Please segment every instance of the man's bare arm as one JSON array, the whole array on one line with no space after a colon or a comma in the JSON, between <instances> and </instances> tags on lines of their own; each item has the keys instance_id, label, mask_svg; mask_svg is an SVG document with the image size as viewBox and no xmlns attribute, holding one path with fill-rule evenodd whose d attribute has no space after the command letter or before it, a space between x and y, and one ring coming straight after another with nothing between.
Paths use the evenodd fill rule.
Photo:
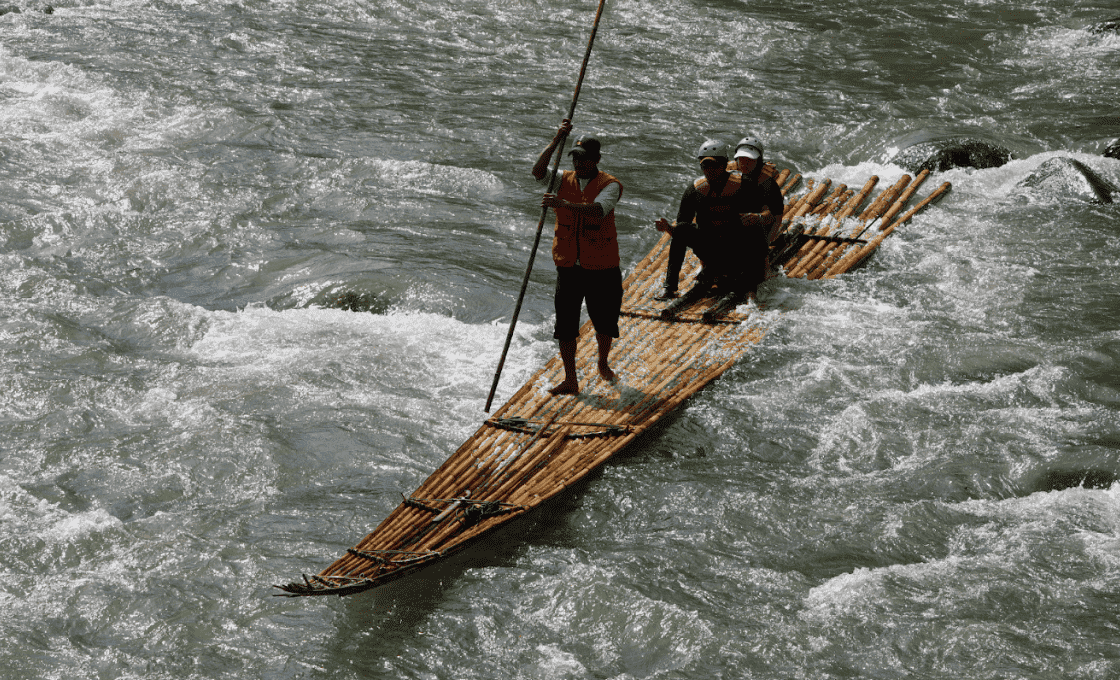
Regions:
<instances>
[{"instance_id":1,"label":"man's bare arm","mask_svg":"<svg viewBox=\"0 0 1120 680\"><path fill-rule=\"evenodd\" d=\"M545 176L547 172L547 168L555 150L562 140L568 136L572 129L571 123L568 119L564 119L561 124L555 136L549 144L542 152L532 169L532 173L535 179L542 180Z\"/></svg>"}]
</instances>

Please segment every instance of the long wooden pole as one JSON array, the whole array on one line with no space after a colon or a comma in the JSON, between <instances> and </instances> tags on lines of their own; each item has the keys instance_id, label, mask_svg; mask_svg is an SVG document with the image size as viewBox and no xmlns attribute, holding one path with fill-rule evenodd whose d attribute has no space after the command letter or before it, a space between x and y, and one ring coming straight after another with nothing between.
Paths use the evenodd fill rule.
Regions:
<instances>
[{"instance_id":1,"label":"long wooden pole","mask_svg":"<svg viewBox=\"0 0 1120 680\"><path fill-rule=\"evenodd\" d=\"M540 242L544 225L548 214L548 207L543 207L518 298L513 313L509 329L484 410L489 413L512 339L517 321L524 299L533 265L534 258ZM595 38L606 0L600 0L576 84L567 119L569 121L573 118ZM548 186L548 193L553 193L558 167L561 160L566 142L566 134L561 139L554 159Z\"/></svg>"}]
</instances>

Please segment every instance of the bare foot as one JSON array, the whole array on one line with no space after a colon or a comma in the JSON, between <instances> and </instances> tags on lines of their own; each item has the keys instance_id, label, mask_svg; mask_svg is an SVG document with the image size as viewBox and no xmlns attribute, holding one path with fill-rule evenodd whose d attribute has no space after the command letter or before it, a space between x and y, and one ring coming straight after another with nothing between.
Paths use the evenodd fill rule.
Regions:
<instances>
[{"instance_id":1,"label":"bare foot","mask_svg":"<svg viewBox=\"0 0 1120 680\"><path fill-rule=\"evenodd\" d=\"M565 379L564 381L549 390L550 394L555 396L559 395L578 394L579 390L578 382L577 381Z\"/></svg>"},{"instance_id":2,"label":"bare foot","mask_svg":"<svg viewBox=\"0 0 1120 680\"><path fill-rule=\"evenodd\" d=\"M614 380L616 376L612 369L606 364L601 363L599 366L599 372L602 379L609 382Z\"/></svg>"}]
</instances>

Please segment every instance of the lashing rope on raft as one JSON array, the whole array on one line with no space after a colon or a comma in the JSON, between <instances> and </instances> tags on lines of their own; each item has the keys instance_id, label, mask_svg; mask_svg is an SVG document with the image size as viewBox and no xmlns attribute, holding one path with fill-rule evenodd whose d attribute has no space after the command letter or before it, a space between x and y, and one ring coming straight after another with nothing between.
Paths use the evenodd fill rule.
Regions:
<instances>
[{"instance_id":1,"label":"lashing rope on raft","mask_svg":"<svg viewBox=\"0 0 1120 680\"><path fill-rule=\"evenodd\" d=\"M564 421L553 421L550 425L561 426L566 425L584 427L599 427L603 429L594 432L570 433L565 436L569 439L578 439L605 436L620 436L628 434L632 431L632 427L601 423ZM545 421L518 417L489 419L485 422L494 427L527 434L535 434L541 431L542 425L537 425Z\"/></svg>"}]
</instances>

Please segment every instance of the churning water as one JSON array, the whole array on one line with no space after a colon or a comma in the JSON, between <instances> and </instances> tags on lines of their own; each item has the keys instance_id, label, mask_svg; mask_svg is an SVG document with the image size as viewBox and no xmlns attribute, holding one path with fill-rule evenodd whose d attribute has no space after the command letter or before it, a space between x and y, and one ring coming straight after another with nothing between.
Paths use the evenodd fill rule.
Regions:
<instances>
[{"instance_id":1,"label":"churning water","mask_svg":"<svg viewBox=\"0 0 1120 680\"><path fill-rule=\"evenodd\" d=\"M608 0L575 117L575 130L604 140L604 166L627 187L618 213L624 264L634 262L656 242L653 220L673 215L703 138L761 134L778 165L859 186L873 173L892 183L902 172L892 154L916 140L959 135L1008 147L1015 159L999 168L941 171L926 186L951 180L954 192L893 235L866 266L834 281L770 280L761 291L771 332L743 361L592 480L494 543L383 590L341 600L274 598L272 586L325 567L384 517L477 427L539 218L539 190L528 170L566 112L597 4L589 0L286 0L69 0L0 16L0 677L12 678L401 678L1102 679L1120 677L1120 373L1119 209L1025 181L1048 159L1070 157L1120 185L1120 163L1100 153L1120 131L1120 34L1090 28L1120 13L1112 0L932 1ZM541 252L498 395L499 404L551 355L551 265Z\"/></svg>"}]
</instances>

